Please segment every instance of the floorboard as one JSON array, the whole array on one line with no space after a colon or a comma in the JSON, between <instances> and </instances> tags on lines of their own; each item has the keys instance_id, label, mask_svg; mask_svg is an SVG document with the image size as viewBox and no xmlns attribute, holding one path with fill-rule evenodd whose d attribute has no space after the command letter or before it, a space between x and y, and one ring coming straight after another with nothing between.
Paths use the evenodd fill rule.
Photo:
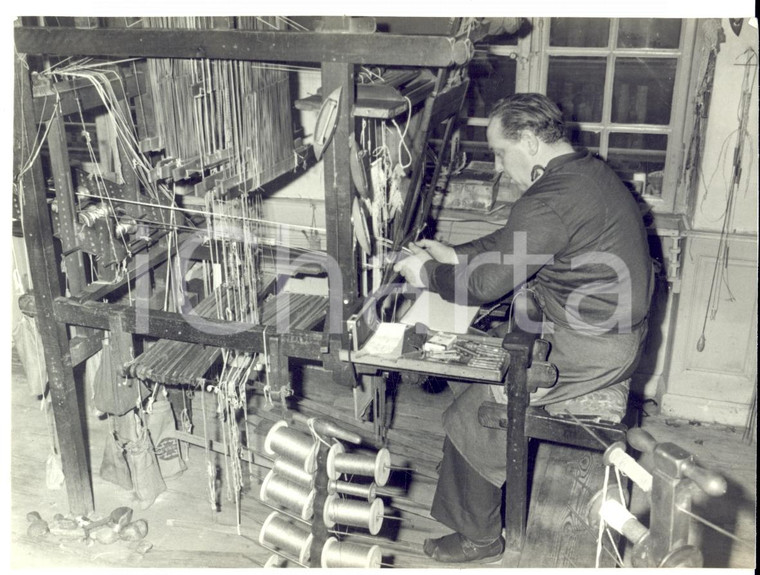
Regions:
<instances>
[{"instance_id":1,"label":"floorboard","mask_svg":"<svg viewBox=\"0 0 760 575\"><path fill-rule=\"evenodd\" d=\"M141 509L131 492L104 481L98 474L108 428L89 405L85 405L96 510L93 519L107 514L116 507L126 505L134 508L134 518L148 521L147 550L121 540L111 545L47 536L37 539L27 536L27 513L35 511L48 521L56 514L68 515L65 489L53 489L47 483L47 460L52 451L48 421L38 399L30 395L20 363L14 353L11 382L10 491L10 567L116 567L249 568L264 565L272 553L257 543L261 524L273 509L259 501L260 484L271 462L249 468L245 465L238 532L235 500L227 496L224 457L210 453L209 460L219 472L213 502L209 494L208 455L201 447L188 447L188 469L177 478L166 481L167 488L148 509ZM402 518L402 522L387 519L379 537L373 538L360 528L352 528L347 540L382 545L384 566L410 568L462 567L436 564L420 553L424 539L444 534L449 531L429 517L443 433L439 417L452 398L445 388L434 393L419 386L406 384L396 389L397 403L388 440L394 466L417 470L396 469L383 495L390 513ZM701 461L724 472L729 481L729 493L720 500L696 501L695 510L746 540L755 541L756 449L741 441L741 430L696 425L657 417L646 418L645 426L659 441L672 441L697 454ZM562 510L562 502L581 497L566 473L571 460L548 446L545 465L537 459L528 549L537 544L562 565L588 556L588 541L579 544L573 514ZM350 390L308 381L302 383L303 404L357 431L372 441L373 423L354 420ZM706 567L754 568L754 546L748 548L695 526L694 537L704 548ZM266 427L279 417L278 411L252 410L251 447L260 451ZM480 568L528 565L525 552L522 557L507 554L501 562L474 566ZM646 500L634 490L631 509L646 519ZM197 399L193 404L196 434L202 434L202 406ZM212 398L205 407L206 420L212 432L216 421L215 404ZM561 542L551 530L560 522L567 537ZM550 562L530 550L531 560Z\"/></svg>"}]
</instances>

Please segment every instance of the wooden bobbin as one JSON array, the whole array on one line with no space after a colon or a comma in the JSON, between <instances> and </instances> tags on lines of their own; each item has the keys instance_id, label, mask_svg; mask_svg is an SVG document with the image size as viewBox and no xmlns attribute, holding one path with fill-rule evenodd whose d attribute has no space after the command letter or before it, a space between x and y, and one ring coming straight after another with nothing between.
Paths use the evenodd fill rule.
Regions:
<instances>
[{"instance_id":1,"label":"wooden bobbin","mask_svg":"<svg viewBox=\"0 0 760 575\"><path fill-rule=\"evenodd\" d=\"M334 494L327 497L323 509L323 521L328 528L334 527L336 523L366 528L372 535L376 535L382 527L385 510L383 500L378 497L368 504L357 500L343 499Z\"/></svg>"},{"instance_id":2,"label":"wooden bobbin","mask_svg":"<svg viewBox=\"0 0 760 575\"><path fill-rule=\"evenodd\" d=\"M313 534L305 531L296 526L289 524L279 512L273 511L266 519L261 528L259 536L259 543L266 548L273 547L277 549L282 549L294 553L298 553L297 561L302 564L308 564L310 557ZM274 528L280 530L285 530L290 534L284 536L281 540L272 541L270 530ZM290 536L290 540L285 538Z\"/></svg>"},{"instance_id":3,"label":"wooden bobbin","mask_svg":"<svg viewBox=\"0 0 760 575\"><path fill-rule=\"evenodd\" d=\"M380 547L377 545L368 546L352 543L341 542L335 537L328 538L323 547L321 557L321 568L344 568L348 567L367 568L371 569L376 568L380 568L382 559L382 553Z\"/></svg>"},{"instance_id":4,"label":"wooden bobbin","mask_svg":"<svg viewBox=\"0 0 760 575\"><path fill-rule=\"evenodd\" d=\"M289 460L283 457L278 457L274 462L272 469L277 475L305 486L312 487L314 483L314 475L311 473L307 473L300 465Z\"/></svg>"},{"instance_id":5,"label":"wooden bobbin","mask_svg":"<svg viewBox=\"0 0 760 575\"><path fill-rule=\"evenodd\" d=\"M318 443L307 435L296 430L290 429L286 420L279 420L270 429L265 437L264 448L266 453L271 456L276 455L280 455L291 460L296 462L303 467L304 471L308 473L313 473L316 469L316 458L318 450ZM293 450L298 450L299 454L278 452L275 446L287 433L287 436L303 442L293 446ZM309 444L306 448L303 444Z\"/></svg>"},{"instance_id":6,"label":"wooden bobbin","mask_svg":"<svg viewBox=\"0 0 760 575\"><path fill-rule=\"evenodd\" d=\"M331 494L337 493L359 497L366 499L367 501L371 501L375 499L377 495L377 487L375 483L365 484L358 484L337 480L330 480L328 483L328 493Z\"/></svg>"},{"instance_id":7,"label":"wooden bobbin","mask_svg":"<svg viewBox=\"0 0 760 575\"><path fill-rule=\"evenodd\" d=\"M340 443L334 443L329 449L326 461L326 471L329 479L334 480L338 478L339 474L335 468L335 458L340 454L345 453L345 447Z\"/></svg>"},{"instance_id":8,"label":"wooden bobbin","mask_svg":"<svg viewBox=\"0 0 760 575\"><path fill-rule=\"evenodd\" d=\"M391 463L389 451L385 448L381 448L377 453L373 461L371 458L361 455L347 453L341 444L336 443L331 448L328 454L327 463L327 472L329 479L336 480L338 476L344 473L355 473L373 477L376 484L381 487L385 485L390 475ZM355 465L358 461L365 464L359 466ZM356 469L364 466L363 470Z\"/></svg>"},{"instance_id":9,"label":"wooden bobbin","mask_svg":"<svg viewBox=\"0 0 760 575\"><path fill-rule=\"evenodd\" d=\"M260 498L263 503L276 503L288 508L298 510L301 518L306 521L312 518L314 510L314 503L316 492L313 488L309 488L281 477L273 469L269 471L262 484L260 492Z\"/></svg>"}]
</instances>

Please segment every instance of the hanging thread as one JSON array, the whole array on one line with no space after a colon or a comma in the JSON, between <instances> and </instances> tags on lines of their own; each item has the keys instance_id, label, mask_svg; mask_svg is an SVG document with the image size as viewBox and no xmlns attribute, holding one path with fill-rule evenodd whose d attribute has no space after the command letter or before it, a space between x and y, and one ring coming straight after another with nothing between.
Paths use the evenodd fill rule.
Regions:
<instances>
[{"instance_id":1,"label":"hanging thread","mask_svg":"<svg viewBox=\"0 0 760 575\"><path fill-rule=\"evenodd\" d=\"M321 557L321 568L346 568L350 567L363 568L379 568L381 564L382 554L380 547L376 545L369 546L365 545L340 541L334 537L328 538L323 547Z\"/></svg>"},{"instance_id":2,"label":"hanging thread","mask_svg":"<svg viewBox=\"0 0 760 575\"><path fill-rule=\"evenodd\" d=\"M283 550L296 556L299 563L307 564L310 558L310 552L313 535L309 532L298 527L288 522L282 515L275 511L269 515L262 526L259 537L259 541L262 546L270 546L278 549Z\"/></svg>"},{"instance_id":3,"label":"hanging thread","mask_svg":"<svg viewBox=\"0 0 760 575\"><path fill-rule=\"evenodd\" d=\"M335 480L341 474L366 476L374 478L376 484L381 487L385 485L390 475L390 452L382 447L377 453L375 457L356 454L345 453L342 447L336 449L336 443L328 454L327 463L327 473L329 478Z\"/></svg>"},{"instance_id":4,"label":"hanging thread","mask_svg":"<svg viewBox=\"0 0 760 575\"><path fill-rule=\"evenodd\" d=\"M264 447L267 454L272 455L276 454L299 464L308 473L313 473L316 468L316 454L318 446L313 437L289 428L286 420L280 420L271 428L266 437Z\"/></svg>"},{"instance_id":5,"label":"hanging thread","mask_svg":"<svg viewBox=\"0 0 760 575\"><path fill-rule=\"evenodd\" d=\"M315 495L315 490L288 480L276 475L272 469L265 478L260 491L260 498L263 502L268 503L274 502L290 509L298 510L301 518L307 521L313 516L313 507Z\"/></svg>"},{"instance_id":6,"label":"hanging thread","mask_svg":"<svg viewBox=\"0 0 760 575\"><path fill-rule=\"evenodd\" d=\"M331 480L328 484L328 493L332 494L337 493L359 497L371 501L375 499L377 495L377 487L374 482L367 485L363 484L358 484L337 480Z\"/></svg>"},{"instance_id":7,"label":"hanging thread","mask_svg":"<svg viewBox=\"0 0 760 575\"><path fill-rule=\"evenodd\" d=\"M352 526L367 528L372 535L376 535L382 526L385 508L382 499L376 499L369 503L351 499L342 499L335 495L331 495L326 499L323 511L323 519L325 524L329 529L337 523Z\"/></svg>"}]
</instances>

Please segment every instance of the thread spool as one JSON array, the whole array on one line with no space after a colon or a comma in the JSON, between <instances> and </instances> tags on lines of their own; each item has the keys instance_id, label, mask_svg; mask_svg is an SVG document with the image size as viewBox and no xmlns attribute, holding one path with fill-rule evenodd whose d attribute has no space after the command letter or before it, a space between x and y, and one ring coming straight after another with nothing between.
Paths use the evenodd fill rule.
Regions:
<instances>
[{"instance_id":1,"label":"thread spool","mask_svg":"<svg viewBox=\"0 0 760 575\"><path fill-rule=\"evenodd\" d=\"M315 490L286 479L275 474L272 468L265 478L262 484L260 492L260 499L266 503L276 503L290 509L297 510L303 520L308 521L313 515L313 507L315 496Z\"/></svg>"},{"instance_id":2,"label":"thread spool","mask_svg":"<svg viewBox=\"0 0 760 575\"><path fill-rule=\"evenodd\" d=\"M389 478L390 470L390 454L387 449L381 448L374 457L357 454L345 453L342 447L334 452L332 448L328 454L327 465L327 473L329 478L333 480L337 479L340 474L356 475L373 477L375 482L379 486L384 486Z\"/></svg>"},{"instance_id":3,"label":"thread spool","mask_svg":"<svg viewBox=\"0 0 760 575\"><path fill-rule=\"evenodd\" d=\"M136 221L132 218L121 218L117 223L115 230L115 234L118 238L118 236L133 234L137 232L137 225Z\"/></svg>"},{"instance_id":4,"label":"thread spool","mask_svg":"<svg viewBox=\"0 0 760 575\"><path fill-rule=\"evenodd\" d=\"M295 463L282 457L279 457L274 461L273 470L279 476L304 486L313 487L314 477L312 474L306 472L302 467Z\"/></svg>"},{"instance_id":5,"label":"thread spool","mask_svg":"<svg viewBox=\"0 0 760 575\"><path fill-rule=\"evenodd\" d=\"M375 483L366 484L358 484L337 480L330 480L328 483L328 493L332 494L337 493L359 497L371 501L375 499L377 495L377 487Z\"/></svg>"},{"instance_id":6,"label":"thread spool","mask_svg":"<svg viewBox=\"0 0 760 575\"><path fill-rule=\"evenodd\" d=\"M611 527L623 535L630 541L635 544L647 535L648 531L620 502L614 499L609 499L602 504L600 511L601 518Z\"/></svg>"},{"instance_id":7,"label":"thread spool","mask_svg":"<svg viewBox=\"0 0 760 575\"><path fill-rule=\"evenodd\" d=\"M633 481L646 493L651 492L652 486L652 475L647 471L630 456L625 452L625 444L621 442L615 442L607 448L604 454L604 461L606 465L613 465Z\"/></svg>"},{"instance_id":8,"label":"thread spool","mask_svg":"<svg viewBox=\"0 0 760 575\"><path fill-rule=\"evenodd\" d=\"M365 568L379 568L381 564L382 554L380 547L377 545L370 546L340 541L333 537L328 538L323 547L321 557L321 568L344 568L348 567Z\"/></svg>"},{"instance_id":9,"label":"thread spool","mask_svg":"<svg viewBox=\"0 0 760 575\"><path fill-rule=\"evenodd\" d=\"M316 455L318 446L313 437L288 427L287 421L279 420L269 431L265 439L264 447L267 454L272 455L278 455L297 463L308 473L313 473L316 469Z\"/></svg>"},{"instance_id":10,"label":"thread spool","mask_svg":"<svg viewBox=\"0 0 760 575\"><path fill-rule=\"evenodd\" d=\"M98 203L94 204L91 204L80 210L77 216L79 223L87 227L92 227L98 220L105 219L109 212L108 206L102 203Z\"/></svg>"},{"instance_id":11,"label":"thread spool","mask_svg":"<svg viewBox=\"0 0 760 575\"><path fill-rule=\"evenodd\" d=\"M374 499L371 503L350 499L343 499L334 494L327 497L323 510L323 521L329 529L337 523L345 525L361 527L368 529L372 535L376 535L382 526L385 508L382 499Z\"/></svg>"},{"instance_id":12,"label":"thread spool","mask_svg":"<svg viewBox=\"0 0 760 575\"><path fill-rule=\"evenodd\" d=\"M295 525L291 524L279 513L275 511L269 515L262 526L259 537L259 543L263 546L268 546L285 551L292 554L297 557L299 562L303 564L307 564L310 558L310 552L313 535L309 532Z\"/></svg>"}]
</instances>

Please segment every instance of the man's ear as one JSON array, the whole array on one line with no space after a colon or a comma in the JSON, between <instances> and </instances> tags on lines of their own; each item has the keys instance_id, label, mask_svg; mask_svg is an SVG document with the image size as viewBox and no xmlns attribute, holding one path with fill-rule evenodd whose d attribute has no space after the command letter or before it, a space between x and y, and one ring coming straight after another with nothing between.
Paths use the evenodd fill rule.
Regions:
<instances>
[{"instance_id":1,"label":"man's ear","mask_svg":"<svg viewBox=\"0 0 760 575\"><path fill-rule=\"evenodd\" d=\"M537 136L530 130L525 129L521 131L520 136L521 142L525 145L527 150L529 154L533 156L537 154L539 147L540 142Z\"/></svg>"}]
</instances>

